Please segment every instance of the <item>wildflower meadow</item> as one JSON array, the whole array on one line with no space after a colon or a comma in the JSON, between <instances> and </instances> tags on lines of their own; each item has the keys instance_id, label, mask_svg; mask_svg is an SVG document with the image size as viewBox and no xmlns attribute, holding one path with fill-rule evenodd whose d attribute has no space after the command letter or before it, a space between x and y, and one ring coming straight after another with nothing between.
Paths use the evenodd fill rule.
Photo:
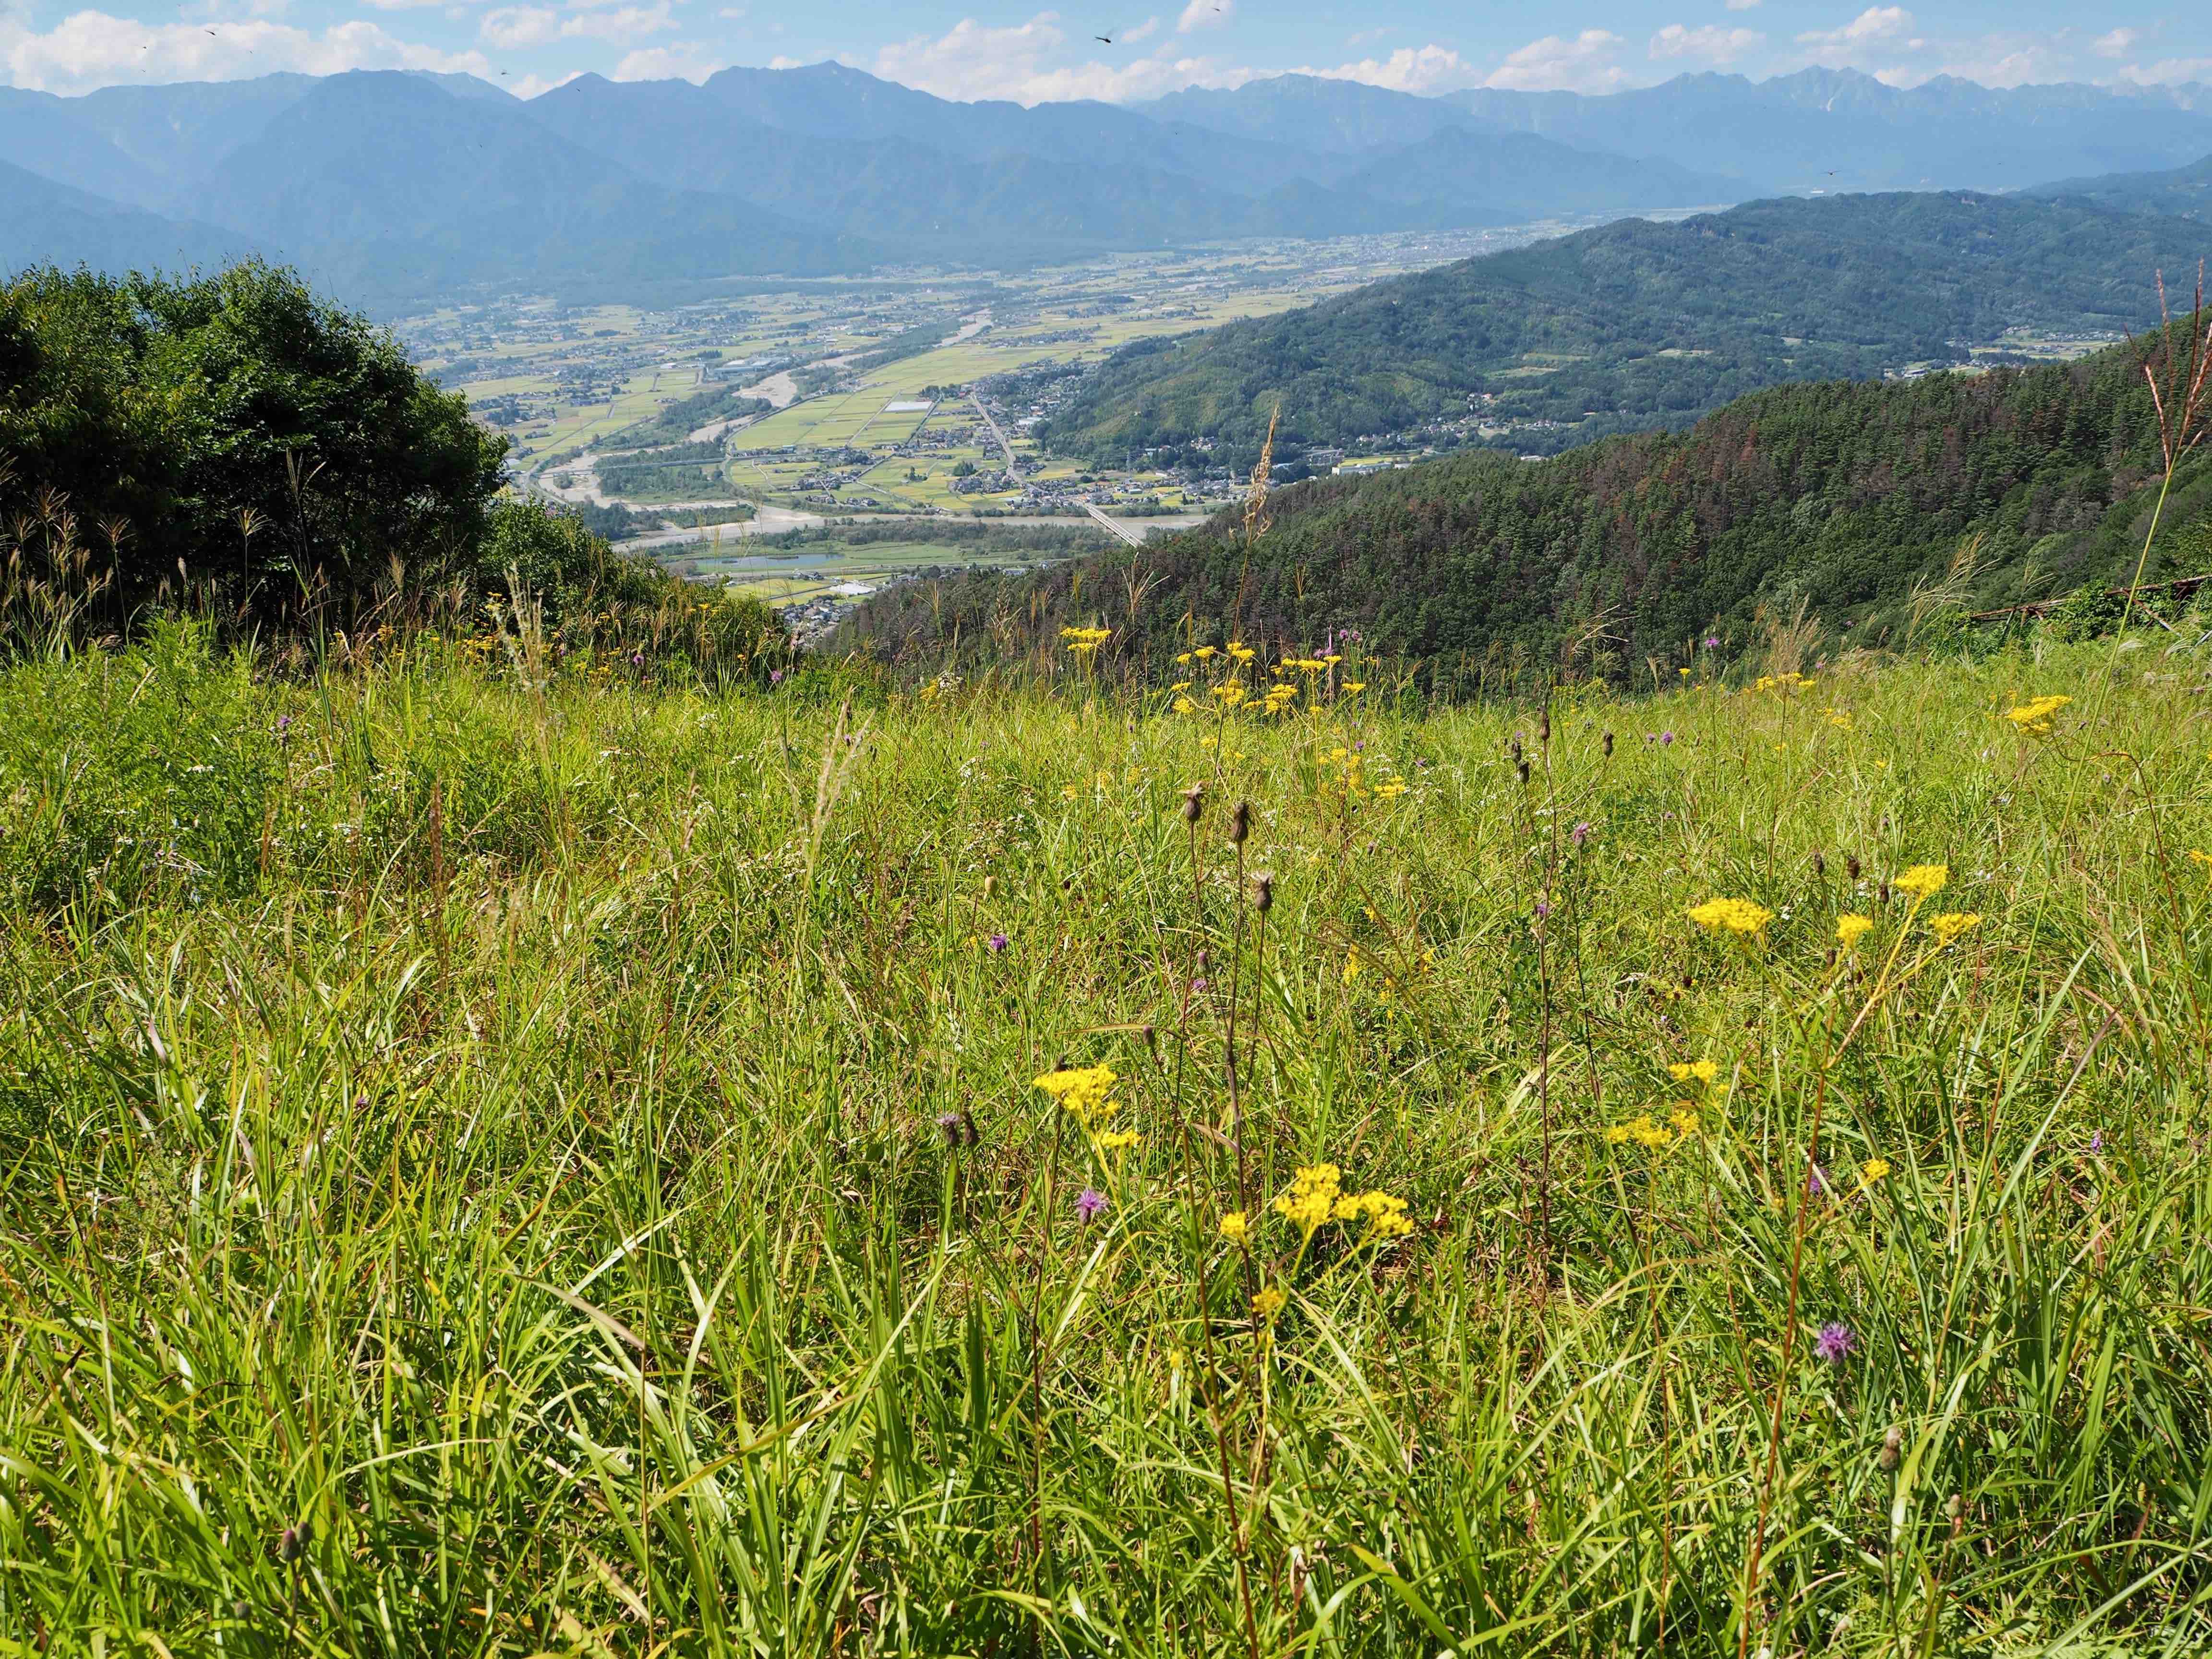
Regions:
<instances>
[{"instance_id":1,"label":"wildflower meadow","mask_svg":"<svg viewBox=\"0 0 2212 1659\"><path fill-rule=\"evenodd\" d=\"M1390 664L1223 640L1143 690L1101 672L1104 630L1071 636L1052 678L908 683L821 665L719 691L397 642L376 662L283 678L167 625L140 644L0 668L0 1655L2176 1655L2212 1648L2212 729L2193 633L2072 644L2032 631L1993 652L1714 665L1632 698L1591 683L1464 707L1419 702Z\"/></svg>"}]
</instances>

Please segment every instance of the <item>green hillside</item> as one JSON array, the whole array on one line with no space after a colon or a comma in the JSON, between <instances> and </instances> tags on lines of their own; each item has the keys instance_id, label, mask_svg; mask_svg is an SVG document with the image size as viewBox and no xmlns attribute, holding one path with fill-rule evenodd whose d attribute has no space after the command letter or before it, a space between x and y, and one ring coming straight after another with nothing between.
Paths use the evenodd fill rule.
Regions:
<instances>
[{"instance_id":1,"label":"green hillside","mask_svg":"<svg viewBox=\"0 0 2212 1659\"><path fill-rule=\"evenodd\" d=\"M1114 650L1163 665L1189 634L1310 645L1330 628L1357 628L1372 649L1429 659L1515 647L1538 661L1580 653L1618 676L1711 632L1741 636L1762 604L1787 611L1802 599L1832 626L1870 640L1900 623L1915 582L1944 577L1964 538L1979 535L1974 573L1960 601L1994 606L2121 578L2129 570L2160 460L2153 410L2130 344L2073 364L1885 382L1778 386L1732 404L1686 434L1621 437L1536 464L1479 451L1367 478L1315 481L1276 493L1273 526L1247 556L1233 519L1224 519L1139 556L1141 581L1116 568L1128 556L1105 556L1018 580L978 577L881 595L848 624L853 641L896 657L1051 641L1064 623L1107 620L1121 631ZM2212 515L2212 456L2202 456L2179 478L2154 574L2194 548L2191 528Z\"/></svg>"},{"instance_id":2,"label":"green hillside","mask_svg":"<svg viewBox=\"0 0 2212 1659\"><path fill-rule=\"evenodd\" d=\"M1967 194L1893 194L1760 202L1670 225L1631 221L1382 283L1304 310L1124 350L1043 431L1053 447L1099 461L1143 447L1212 441L1212 456L1249 464L1279 402L1283 444L1353 446L1364 435L1412 432L1437 422L1555 421L1558 429L1513 432L1512 448L1550 452L1620 430L1676 428L1756 388L1784 381L1875 377L1919 364L1966 362L1967 344L1996 341L2010 328L2116 335L2156 321L2154 270L2192 269L2212 240L2202 225L2111 211L2081 201L2030 202Z\"/></svg>"}]
</instances>

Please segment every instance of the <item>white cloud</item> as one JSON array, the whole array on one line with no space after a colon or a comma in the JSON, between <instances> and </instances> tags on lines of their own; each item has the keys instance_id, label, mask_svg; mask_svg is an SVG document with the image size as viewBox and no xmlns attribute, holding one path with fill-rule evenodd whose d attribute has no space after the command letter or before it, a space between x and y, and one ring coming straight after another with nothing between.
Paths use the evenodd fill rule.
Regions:
<instances>
[{"instance_id":1,"label":"white cloud","mask_svg":"<svg viewBox=\"0 0 2212 1659\"><path fill-rule=\"evenodd\" d=\"M1731 11L1742 11L1754 9L1761 3L1761 0L1725 0L1725 9Z\"/></svg>"},{"instance_id":2,"label":"white cloud","mask_svg":"<svg viewBox=\"0 0 2212 1659\"><path fill-rule=\"evenodd\" d=\"M1543 37L1512 52L1483 83L1488 87L1518 90L1568 90L1590 94L1615 91L1628 82L1627 72L1617 62L1623 39L1602 28L1588 28L1571 38L1556 35Z\"/></svg>"},{"instance_id":3,"label":"white cloud","mask_svg":"<svg viewBox=\"0 0 2212 1659\"><path fill-rule=\"evenodd\" d=\"M616 66L610 77L616 81L684 79L698 84L726 65L723 60L700 56L701 47L687 43L669 46L641 49L630 52Z\"/></svg>"},{"instance_id":4,"label":"white cloud","mask_svg":"<svg viewBox=\"0 0 2212 1659\"><path fill-rule=\"evenodd\" d=\"M1368 58L1329 68L1305 67L1290 72L1351 81L1404 92L1429 94L1474 84L1480 77L1455 51L1432 43L1419 47L1401 47L1382 58Z\"/></svg>"},{"instance_id":5,"label":"white cloud","mask_svg":"<svg viewBox=\"0 0 2212 1659\"><path fill-rule=\"evenodd\" d=\"M991 27L966 17L941 36L919 35L884 46L875 56L872 72L884 78L957 100L1005 99L1025 104L1079 99L1119 101L1156 96L1188 86L1236 86L1255 77L1254 71L1227 67L1204 58L1171 56L1168 46L1115 63L1097 54L1079 64L1058 63L1069 42L1055 13L1044 12L1019 25Z\"/></svg>"},{"instance_id":6,"label":"white cloud","mask_svg":"<svg viewBox=\"0 0 2212 1659\"><path fill-rule=\"evenodd\" d=\"M1189 0L1178 18L1176 28L1178 33L1188 33L1202 27L1217 27L1230 21L1235 10L1235 0Z\"/></svg>"},{"instance_id":7,"label":"white cloud","mask_svg":"<svg viewBox=\"0 0 2212 1659\"><path fill-rule=\"evenodd\" d=\"M1804 32L1796 37L1798 44L1814 48L1816 53L1852 53L1872 46L1891 41L1910 31L1913 22L1912 15L1899 5L1869 7L1850 22L1832 30Z\"/></svg>"},{"instance_id":8,"label":"white cloud","mask_svg":"<svg viewBox=\"0 0 2212 1659\"><path fill-rule=\"evenodd\" d=\"M480 26L481 38L495 47L509 51L544 45L566 39L594 39L619 42L676 27L669 0L647 6L630 4L575 12L565 16L550 7L524 5L503 6L486 15Z\"/></svg>"},{"instance_id":9,"label":"white cloud","mask_svg":"<svg viewBox=\"0 0 2212 1659\"><path fill-rule=\"evenodd\" d=\"M2092 48L2100 56L2115 58L2124 56L2140 37L2138 31L2127 27L2118 27L2095 40Z\"/></svg>"},{"instance_id":10,"label":"white cloud","mask_svg":"<svg viewBox=\"0 0 2212 1659\"><path fill-rule=\"evenodd\" d=\"M2121 72L2124 80L2148 85L2170 85L2212 79L2212 58L2169 58L2146 64L2130 64Z\"/></svg>"},{"instance_id":11,"label":"white cloud","mask_svg":"<svg viewBox=\"0 0 2212 1659\"><path fill-rule=\"evenodd\" d=\"M1733 63L1764 45L1765 36L1759 31L1742 27L1729 28L1710 24L1694 28L1674 23L1659 30L1650 41L1649 55L1653 58L1694 58L1717 64Z\"/></svg>"},{"instance_id":12,"label":"white cloud","mask_svg":"<svg viewBox=\"0 0 2212 1659\"><path fill-rule=\"evenodd\" d=\"M228 80L289 70L323 76L358 69L419 69L488 74L490 65L480 52L450 52L395 39L375 22L358 18L315 32L259 18L206 26L196 23L150 24L86 9L69 15L43 34L0 21L0 61L12 86L69 94L121 82Z\"/></svg>"},{"instance_id":13,"label":"white cloud","mask_svg":"<svg viewBox=\"0 0 2212 1659\"><path fill-rule=\"evenodd\" d=\"M1115 36L1116 45L1130 44L1147 39L1158 32L1160 23L1157 16L1147 17L1140 25L1125 29Z\"/></svg>"},{"instance_id":14,"label":"white cloud","mask_svg":"<svg viewBox=\"0 0 2212 1659\"><path fill-rule=\"evenodd\" d=\"M514 96L526 100L533 99L578 78L584 71L578 70L551 78L542 77L535 74L529 74L509 82L507 88Z\"/></svg>"}]
</instances>

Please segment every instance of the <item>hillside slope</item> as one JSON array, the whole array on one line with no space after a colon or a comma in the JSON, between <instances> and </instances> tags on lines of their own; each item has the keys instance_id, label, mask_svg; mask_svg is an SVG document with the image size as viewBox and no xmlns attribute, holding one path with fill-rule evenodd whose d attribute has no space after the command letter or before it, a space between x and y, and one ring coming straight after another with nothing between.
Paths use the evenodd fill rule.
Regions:
<instances>
[{"instance_id":1,"label":"hillside slope","mask_svg":"<svg viewBox=\"0 0 2212 1659\"><path fill-rule=\"evenodd\" d=\"M1741 636L1762 603L1786 610L1802 599L1832 625L1874 636L1895 625L1915 581L1943 574L1965 537L1980 536L1972 598L1992 605L2124 578L2131 566L2159 459L2156 429L2132 345L2075 363L1893 382L1778 386L1729 405L1686 434L1616 438L1540 464L1478 452L1361 479L1317 480L1276 494L1272 529L1246 556L1231 515L1135 556L1104 556L1020 579L975 578L889 592L863 606L845 640L898 658L1048 646L1063 623L1103 618L1121 631L1115 649L1162 667L1187 635L1312 645L1328 628L1357 627L1372 648L1436 660L1502 647L1549 660L1580 647L1621 674L1710 631ZM2212 514L2212 454L2203 455L2178 483L2154 580Z\"/></svg>"},{"instance_id":2,"label":"hillside slope","mask_svg":"<svg viewBox=\"0 0 2212 1659\"><path fill-rule=\"evenodd\" d=\"M1789 380L1875 377L1913 365L1965 362L1964 343L1987 343L2017 326L2116 336L2156 321L2153 270L2193 264L2212 237L2191 222L2109 212L2093 204L1932 193L1764 201L1669 225L1630 221L1370 286L1311 307L1126 349L1087 382L1043 430L1054 447L1095 459L1203 439L1248 465L1279 403L1284 451L1417 429L1443 419L1559 422L1558 431L1513 434L1515 448L1554 449L1620 430L1677 426L1759 386Z\"/></svg>"},{"instance_id":3,"label":"hillside slope","mask_svg":"<svg viewBox=\"0 0 2212 1659\"><path fill-rule=\"evenodd\" d=\"M2057 181L2025 192L2033 198L2079 199L2113 210L2212 222L2212 155L2189 166L2164 171L2110 174Z\"/></svg>"},{"instance_id":4,"label":"hillside slope","mask_svg":"<svg viewBox=\"0 0 2212 1659\"><path fill-rule=\"evenodd\" d=\"M220 265L255 252L252 238L208 224L169 219L62 185L0 161L0 276L48 263L67 268L82 264L103 270L179 270Z\"/></svg>"}]
</instances>

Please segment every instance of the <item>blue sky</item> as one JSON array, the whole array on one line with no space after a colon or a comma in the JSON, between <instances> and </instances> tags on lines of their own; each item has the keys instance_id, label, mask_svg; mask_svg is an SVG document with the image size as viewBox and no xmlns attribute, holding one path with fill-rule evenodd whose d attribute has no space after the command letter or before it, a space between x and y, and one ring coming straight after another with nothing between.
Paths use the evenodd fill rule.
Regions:
<instances>
[{"instance_id":1,"label":"blue sky","mask_svg":"<svg viewBox=\"0 0 2212 1659\"><path fill-rule=\"evenodd\" d=\"M1723 69L1760 77L1816 64L1858 68L1903 86L1947 73L1997 85L2072 80L2106 82L2212 82L2212 41L2197 11L2086 8L2060 0L1962 0L1868 6L1809 0L1690 0L1656 5L1588 1L1374 0L1354 7L1301 0L1080 0L956 8L905 0L195 0L164 4L125 0L0 0L0 65L9 83L70 94L117 82L229 78L288 69L324 73L360 66L471 70L528 95L585 70L626 79L703 76L725 64L788 64L835 58L953 98L1139 100L1188 86L1231 86L1264 74L1297 69L1428 94L1480 85L1599 92L1652 83L1684 71Z\"/></svg>"}]
</instances>

